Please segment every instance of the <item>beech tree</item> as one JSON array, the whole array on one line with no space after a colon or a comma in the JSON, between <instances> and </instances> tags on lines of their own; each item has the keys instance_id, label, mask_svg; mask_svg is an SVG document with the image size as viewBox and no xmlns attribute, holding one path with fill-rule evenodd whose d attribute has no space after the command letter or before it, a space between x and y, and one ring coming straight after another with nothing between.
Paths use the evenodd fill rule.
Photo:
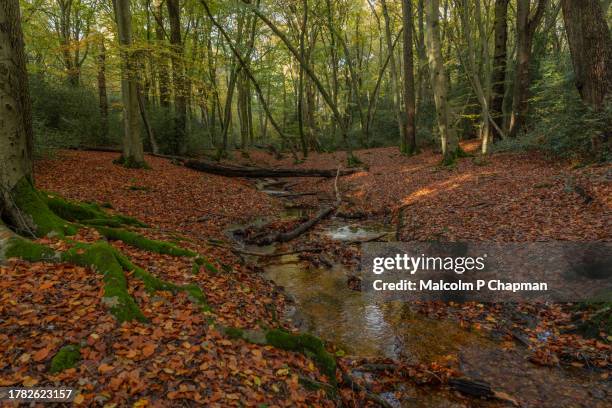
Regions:
<instances>
[{"instance_id":1,"label":"beech tree","mask_svg":"<svg viewBox=\"0 0 612 408\"><path fill-rule=\"evenodd\" d=\"M561 0L563 17L574 69L576 86L583 100L588 104L597 109L601 109L605 100L612 92L612 42L609 29L600 0Z\"/></svg>"},{"instance_id":2,"label":"beech tree","mask_svg":"<svg viewBox=\"0 0 612 408\"><path fill-rule=\"evenodd\" d=\"M404 94L405 116L405 131L401 146L402 152L409 155L416 153L416 111L415 90L413 52L413 15L412 0L402 0L403 32L403 55L404 69L403 76Z\"/></svg>"},{"instance_id":3,"label":"beech tree","mask_svg":"<svg viewBox=\"0 0 612 408\"><path fill-rule=\"evenodd\" d=\"M174 84L175 135L171 145L171 153L184 155L187 149L186 140L187 112L187 90L185 86L185 73L183 49L183 44L181 32L180 13L180 0L166 0L169 18L170 28L170 41L172 52L172 76Z\"/></svg>"},{"instance_id":4,"label":"beech tree","mask_svg":"<svg viewBox=\"0 0 612 408\"><path fill-rule=\"evenodd\" d=\"M503 130L505 126L503 106L506 84L507 50L508 28L507 17L508 7L510 0L495 0L494 45L494 51L492 77L492 93L490 113L498 128ZM502 134L494 129L493 135L497 138L501 138Z\"/></svg>"},{"instance_id":5,"label":"beech tree","mask_svg":"<svg viewBox=\"0 0 612 408\"><path fill-rule=\"evenodd\" d=\"M516 12L517 52L514 80L512 111L510 122L509 136L516 137L524 127L528 109L528 104L530 80L530 65L532 53L533 41L536 29L541 21L547 4L549 0L538 0L535 10L532 9L530 0L517 0Z\"/></svg>"},{"instance_id":6,"label":"beech tree","mask_svg":"<svg viewBox=\"0 0 612 408\"><path fill-rule=\"evenodd\" d=\"M450 109L448 101L448 78L442 55L440 39L439 14L439 2L436 0L427 0L425 6L426 24L425 32L430 73L436 109L436 114L442 154L444 162L451 163L455 159L458 147L458 143L455 131L452 127L450 121Z\"/></svg>"},{"instance_id":7,"label":"beech tree","mask_svg":"<svg viewBox=\"0 0 612 408\"><path fill-rule=\"evenodd\" d=\"M8 0L0 3L0 83L4 84L0 88L0 188L1 198L0 207L1 215L10 221L17 230L26 233L34 228L32 222L21 214L18 205L22 191L32 189L32 127L27 75L26 73L23 37L21 27L21 19L18 0Z\"/></svg>"},{"instance_id":8,"label":"beech tree","mask_svg":"<svg viewBox=\"0 0 612 408\"><path fill-rule=\"evenodd\" d=\"M116 18L119 41L122 48L122 66L121 89L123 108L123 123L124 127L123 146L123 152L119 162L127 167L133 167L137 168L146 166L144 159L143 145L140 132L140 117L137 80L135 77L136 73L136 66L134 54L132 48L132 28L130 6L130 0L113 0L113 4Z\"/></svg>"}]
</instances>

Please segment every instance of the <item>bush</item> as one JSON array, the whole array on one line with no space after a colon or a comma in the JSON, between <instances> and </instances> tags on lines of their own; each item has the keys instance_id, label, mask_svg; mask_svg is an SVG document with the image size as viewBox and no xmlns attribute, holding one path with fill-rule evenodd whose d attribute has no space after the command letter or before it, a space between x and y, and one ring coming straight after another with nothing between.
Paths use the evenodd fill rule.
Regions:
<instances>
[{"instance_id":1,"label":"bush","mask_svg":"<svg viewBox=\"0 0 612 408\"><path fill-rule=\"evenodd\" d=\"M531 113L527 126L527 133L516 139L508 139L500 142L495 146L495 150L538 149L551 156L567 159L585 161L610 160L610 152L604 148L603 152L593 150L593 140L602 140L612 127L612 107L609 102L603 111L597 112L583 103L575 87L573 73L571 66L560 71L556 62L550 61L541 64L541 78L534 83L531 90L533 96L530 101Z\"/></svg>"},{"instance_id":2,"label":"bush","mask_svg":"<svg viewBox=\"0 0 612 408\"><path fill-rule=\"evenodd\" d=\"M111 144L113 140L103 140L101 136L101 118L99 109L97 92L89 87L81 86L76 87L52 78L46 78L38 74L29 76L32 105L32 115L36 149L74 147L82 145L106 145ZM120 128L120 113L110 111L109 116L109 128L114 129Z\"/></svg>"}]
</instances>

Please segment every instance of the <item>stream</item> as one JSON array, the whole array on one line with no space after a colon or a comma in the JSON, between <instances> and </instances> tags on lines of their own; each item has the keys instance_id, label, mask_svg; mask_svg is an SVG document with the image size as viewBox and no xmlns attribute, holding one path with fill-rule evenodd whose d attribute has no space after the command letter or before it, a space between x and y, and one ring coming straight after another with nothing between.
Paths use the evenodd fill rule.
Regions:
<instances>
[{"instance_id":1,"label":"stream","mask_svg":"<svg viewBox=\"0 0 612 408\"><path fill-rule=\"evenodd\" d=\"M602 380L599 372L576 368L545 367L536 365L527 360L528 350L521 345L508 350L489 336L461 328L457 323L447 319L432 319L411 310L410 304L397 301L389 302L376 301L364 293L350 289L346 283L351 271L341 264L335 262L331 268L316 268L296 255L283 255L264 262L255 259L263 269L265 277L284 289L293 301L287 309L284 317L302 330L311 332L338 346L350 356L385 358L410 362L443 362L451 355L457 355L460 369L467 377L488 382L494 390L505 392L525 407L611 407L612 389L610 380ZM349 222L331 217L315 227L318 234L337 241L366 240L392 232L388 225L372 223L366 220ZM410 399L399 401L390 393L381 396L395 407L412 406L434 407L443 406L464 406L465 400L458 399L453 393L434 390L402 384L403 395L409 389ZM305 215L303 210L291 209L282 213L281 218L300 217ZM487 401L468 400L473 404L491 406ZM273 246L256 250L274 251ZM355 373L362 376L370 375L365 373ZM272 189L268 185L266 193Z\"/></svg>"}]
</instances>

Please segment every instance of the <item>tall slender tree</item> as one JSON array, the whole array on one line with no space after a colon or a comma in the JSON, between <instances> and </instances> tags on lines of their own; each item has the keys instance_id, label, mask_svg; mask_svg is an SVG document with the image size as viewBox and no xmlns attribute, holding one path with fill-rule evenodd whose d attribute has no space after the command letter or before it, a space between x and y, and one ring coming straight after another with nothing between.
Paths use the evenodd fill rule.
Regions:
<instances>
[{"instance_id":1,"label":"tall slender tree","mask_svg":"<svg viewBox=\"0 0 612 408\"><path fill-rule=\"evenodd\" d=\"M121 86L123 106L124 138L123 136L123 152L119 162L128 167L141 167L145 166L143 145L140 132L140 116L138 94L137 78L135 78L137 68L132 47L132 27L130 5L130 0L113 0L113 3L117 25L119 41L122 51L122 69Z\"/></svg>"},{"instance_id":2,"label":"tall slender tree","mask_svg":"<svg viewBox=\"0 0 612 408\"><path fill-rule=\"evenodd\" d=\"M166 0L170 26L170 42L172 50L172 64L174 91L175 132L174 139L170 144L172 153L183 155L186 153L187 146L186 141L187 112L187 93L185 77L185 70L183 50L183 42L181 32L180 0Z\"/></svg>"},{"instance_id":3,"label":"tall slender tree","mask_svg":"<svg viewBox=\"0 0 612 408\"><path fill-rule=\"evenodd\" d=\"M381 6L385 23L385 37L387 49L390 56L389 64L390 68L391 84L393 95L393 101L396 118L400 136L400 147L403 152L406 151L405 146L407 138L407 128L404 126L405 120L402 110L401 103L401 89L395 55L393 51L393 46L391 20L389 11L387 5L386 0L381 0ZM406 27L403 28L404 35L406 35Z\"/></svg>"},{"instance_id":4,"label":"tall slender tree","mask_svg":"<svg viewBox=\"0 0 612 408\"><path fill-rule=\"evenodd\" d=\"M537 5L535 11L533 11L529 0L517 0L517 15L516 20L517 42L517 60L515 70L512 109L512 114L510 122L509 136L516 137L523 129L528 111L528 104L530 80L530 65L535 31L542 19L548 0L537 0Z\"/></svg>"},{"instance_id":5,"label":"tall slender tree","mask_svg":"<svg viewBox=\"0 0 612 408\"><path fill-rule=\"evenodd\" d=\"M415 113L416 109L413 52L413 17L412 0L402 0L403 32L403 56L404 66L403 77L404 93L405 121L404 125L405 129L401 147L402 152L410 155L415 153L416 149L416 120Z\"/></svg>"},{"instance_id":6,"label":"tall slender tree","mask_svg":"<svg viewBox=\"0 0 612 408\"><path fill-rule=\"evenodd\" d=\"M492 80L492 92L490 113L498 128L503 130L504 126L503 109L503 105L506 83L507 49L508 28L507 17L508 7L510 0L495 0L494 41L494 50ZM494 138L501 138L503 135L496 130L493 131Z\"/></svg>"},{"instance_id":7,"label":"tall slender tree","mask_svg":"<svg viewBox=\"0 0 612 408\"><path fill-rule=\"evenodd\" d=\"M439 4L438 0L427 0L425 7L426 25L425 32L430 74L436 108L436 114L442 154L444 163L449 164L453 162L456 156L458 148L458 143L455 131L451 126L450 119L450 108L448 98L448 78L442 55L440 39L439 12Z\"/></svg>"}]
</instances>

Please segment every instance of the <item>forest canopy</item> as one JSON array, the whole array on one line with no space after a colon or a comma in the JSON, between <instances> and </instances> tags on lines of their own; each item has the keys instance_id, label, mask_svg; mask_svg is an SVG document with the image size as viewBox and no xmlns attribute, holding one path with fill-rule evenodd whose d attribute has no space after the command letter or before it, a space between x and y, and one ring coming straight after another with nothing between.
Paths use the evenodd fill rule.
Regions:
<instances>
[{"instance_id":1,"label":"forest canopy","mask_svg":"<svg viewBox=\"0 0 612 408\"><path fill-rule=\"evenodd\" d=\"M410 0L221 0L21 0L36 141L38 147L121 146L128 132L147 151L178 155L205 153L221 158L233 150L256 147L299 152L304 156L313 151L399 145L407 155L423 146L434 145L449 157L456 153L457 140L483 139L482 153L496 149L539 148L560 156L604 160L610 125L610 104L603 101L610 88L610 1ZM122 108L128 113L129 131L121 128ZM122 97L122 85L130 95Z\"/></svg>"}]
</instances>

